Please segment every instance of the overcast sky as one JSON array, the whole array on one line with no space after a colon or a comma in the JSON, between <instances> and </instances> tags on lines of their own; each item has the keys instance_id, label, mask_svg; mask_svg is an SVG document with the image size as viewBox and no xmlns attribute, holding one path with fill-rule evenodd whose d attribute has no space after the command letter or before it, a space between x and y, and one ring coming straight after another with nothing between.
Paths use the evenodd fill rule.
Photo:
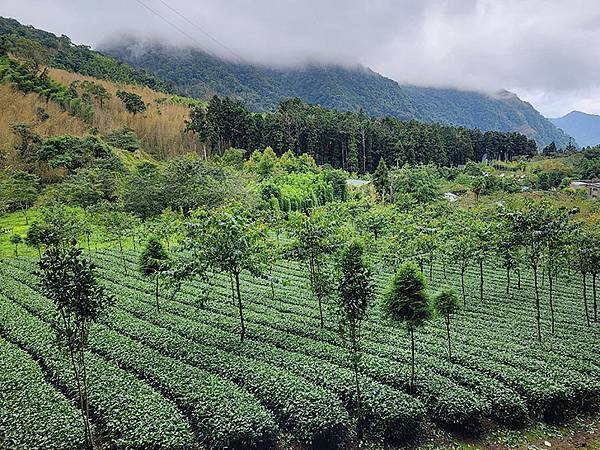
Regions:
<instances>
[{"instance_id":1,"label":"overcast sky","mask_svg":"<svg viewBox=\"0 0 600 450\"><path fill-rule=\"evenodd\" d=\"M446 86L491 91L507 88L531 103L546 116L558 116L575 109L600 115L600 0L0 0L0 14L58 34L67 34L75 42L95 46L126 33L158 38L178 44L198 45L226 57L267 64L290 65L313 61L365 65L397 81L432 86Z\"/></svg>"}]
</instances>

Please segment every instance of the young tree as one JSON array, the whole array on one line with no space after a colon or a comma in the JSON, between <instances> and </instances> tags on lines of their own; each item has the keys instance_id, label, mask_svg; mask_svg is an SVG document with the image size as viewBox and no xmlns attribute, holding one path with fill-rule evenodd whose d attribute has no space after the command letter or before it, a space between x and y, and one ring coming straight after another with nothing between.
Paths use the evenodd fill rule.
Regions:
<instances>
[{"instance_id":1,"label":"young tree","mask_svg":"<svg viewBox=\"0 0 600 450\"><path fill-rule=\"evenodd\" d=\"M40 286L45 295L54 302L60 318L57 327L57 335L64 340L69 356L78 392L79 404L83 418L86 442L89 448L94 448L94 439L90 419L88 375L88 368L86 364L86 351L91 324L99 319L107 307L112 301L112 297L106 294L95 278L95 267L91 262L82 257L80 249L74 248L63 251L58 247L52 246L42 257L39 263Z\"/></svg>"},{"instance_id":2,"label":"young tree","mask_svg":"<svg viewBox=\"0 0 600 450\"><path fill-rule=\"evenodd\" d=\"M360 440L362 436L362 413L361 394L359 376L361 328L362 322L366 315L368 306L373 296L373 290L370 271L363 257L363 245L356 241L351 243L343 250L339 262L340 278L338 284L340 320L341 324L340 328L342 335L347 341L349 345L349 351L355 378L357 418L357 432Z\"/></svg>"},{"instance_id":3,"label":"young tree","mask_svg":"<svg viewBox=\"0 0 600 450\"><path fill-rule=\"evenodd\" d=\"M10 236L10 241L15 247L14 251L15 255L15 257L18 257L18 247L21 242L22 244L23 239L20 234L15 233Z\"/></svg>"},{"instance_id":4,"label":"young tree","mask_svg":"<svg viewBox=\"0 0 600 450\"><path fill-rule=\"evenodd\" d=\"M229 273L234 279L240 319L240 339L243 343L246 331L243 310L243 305L240 286L240 275L244 270L255 276L262 274L266 266L264 244L267 237L263 226L253 220L246 214L233 209L222 208L210 213L199 211L192 215L192 221L188 224L187 243L188 247L195 251L205 261L207 266L215 270Z\"/></svg>"},{"instance_id":5,"label":"young tree","mask_svg":"<svg viewBox=\"0 0 600 450\"><path fill-rule=\"evenodd\" d=\"M100 216L102 224L105 229L107 238L112 241L117 240L125 274L128 274L127 262L125 256L123 245L124 240L129 233L132 224L131 217L120 209L117 205L106 205Z\"/></svg>"},{"instance_id":6,"label":"young tree","mask_svg":"<svg viewBox=\"0 0 600 450\"><path fill-rule=\"evenodd\" d=\"M456 291L452 289L445 288L435 294L433 300L434 307L437 313L445 319L448 344L448 357L450 361L452 358L450 324L451 315L456 313L460 308L459 297Z\"/></svg>"},{"instance_id":7,"label":"young tree","mask_svg":"<svg viewBox=\"0 0 600 450\"><path fill-rule=\"evenodd\" d=\"M330 282L328 279L327 260L327 256L333 252L334 246L334 233L332 224L324 217L314 210L307 217L299 213L292 218L292 228L294 235L294 239L291 244L290 252L293 257L305 264L308 270L311 289L318 302L321 328L324 327L323 307L322 302L327 295L330 289Z\"/></svg>"},{"instance_id":8,"label":"young tree","mask_svg":"<svg viewBox=\"0 0 600 450\"><path fill-rule=\"evenodd\" d=\"M554 289L554 283L562 268L567 265L567 241L569 234L569 227L570 225L568 216L561 211L553 210L549 216L546 224L547 232L544 240L543 257L543 263L548 279L549 304L551 324L551 333L554 334L555 330Z\"/></svg>"},{"instance_id":9,"label":"young tree","mask_svg":"<svg viewBox=\"0 0 600 450\"><path fill-rule=\"evenodd\" d=\"M36 249L38 251L38 255L41 259L41 248L44 243L44 230L38 221L34 221L30 226L27 232L25 239L25 244Z\"/></svg>"},{"instance_id":10,"label":"young tree","mask_svg":"<svg viewBox=\"0 0 600 450\"><path fill-rule=\"evenodd\" d=\"M528 202L521 208L506 214L506 218L510 221L512 230L515 233L519 236L519 241L523 245L528 263L532 270L533 276L535 298L537 333L538 342L542 340L541 325L541 311L539 285L539 270L543 260L543 251L550 232L553 212L552 206L546 202Z\"/></svg>"},{"instance_id":11,"label":"young tree","mask_svg":"<svg viewBox=\"0 0 600 450\"><path fill-rule=\"evenodd\" d=\"M169 263L169 258L161 242L156 237L152 236L149 239L143 251L140 256L139 263L139 268L143 275L147 277L154 276L155 280L155 296L157 311L160 312L159 291L159 284L161 275L167 270Z\"/></svg>"},{"instance_id":12,"label":"young tree","mask_svg":"<svg viewBox=\"0 0 600 450\"><path fill-rule=\"evenodd\" d=\"M385 160L381 158L374 174L374 183L375 187L381 198L384 201L389 198L391 183L389 175L389 170Z\"/></svg>"},{"instance_id":13,"label":"young tree","mask_svg":"<svg viewBox=\"0 0 600 450\"><path fill-rule=\"evenodd\" d=\"M452 237L449 242L448 254L451 260L456 262L460 269L461 289L463 301L463 307L466 307L465 273L475 255L476 249L475 243L472 234L466 226L466 222L458 220L456 224L456 228L452 233Z\"/></svg>"},{"instance_id":14,"label":"young tree","mask_svg":"<svg viewBox=\"0 0 600 450\"><path fill-rule=\"evenodd\" d=\"M476 219L472 221L472 228L474 240L474 255L479 264L480 286L480 301L483 302L484 294L484 265L493 248L493 244L492 227L488 220L486 221Z\"/></svg>"},{"instance_id":15,"label":"young tree","mask_svg":"<svg viewBox=\"0 0 600 450\"><path fill-rule=\"evenodd\" d=\"M517 240L517 235L512 232L510 225L503 217L501 212L500 219L497 223L493 234L494 238L493 244L496 255L500 258L502 265L506 272L506 295L510 294L511 276L511 272L518 268L520 246Z\"/></svg>"},{"instance_id":16,"label":"young tree","mask_svg":"<svg viewBox=\"0 0 600 450\"><path fill-rule=\"evenodd\" d=\"M412 263L403 263L393 276L383 297L382 308L385 314L394 322L398 324L406 323L411 341L411 368L410 391L414 393L415 371L415 343L414 332L415 328L422 327L431 316L431 311L429 297L426 291L427 286L424 276L420 271L418 267Z\"/></svg>"},{"instance_id":17,"label":"young tree","mask_svg":"<svg viewBox=\"0 0 600 450\"><path fill-rule=\"evenodd\" d=\"M585 317L587 326L590 327L591 323L588 305L587 280L587 276L590 272L590 268L592 259L592 241L586 229L578 228L571 237L570 256L581 275L582 281L582 294Z\"/></svg>"}]
</instances>

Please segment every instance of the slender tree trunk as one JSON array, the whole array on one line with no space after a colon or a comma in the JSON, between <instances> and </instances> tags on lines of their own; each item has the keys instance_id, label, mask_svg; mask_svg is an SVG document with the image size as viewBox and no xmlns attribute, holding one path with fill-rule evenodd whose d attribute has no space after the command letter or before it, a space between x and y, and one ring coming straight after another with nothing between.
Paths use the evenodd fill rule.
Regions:
<instances>
[{"instance_id":1,"label":"slender tree trunk","mask_svg":"<svg viewBox=\"0 0 600 450\"><path fill-rule=\"evenodd\" d=\"M241 324L240 333L240 341L244 343L245 334L245 330L246 332L243 314L243 309L241 296L240 289L240 285L239 274L237 271L235 274L236 289L237 293L238 304L240 319L240 326Z\"/></svg>"},{"instance_id":2,"label":"slender tree trunk","mask_svg":"<svg viewBox=\"0 0 600 450\"><path fill-rule=\"evenodd\" d=\"M320 327L323 328L324 328L324 321L323 312L321 294L317 295L318 301L319 310L320 318Z\"/></svg>"},{"instance_id":3,"label":"slender tree trunk","mask_svg":"<svg viewBox=\"0 0 600 450\"><path fill-rule=\"evenodd\" d=\"M87 241L88 254L91 254L90 237L90 235L88 234L86 234L86 243Z\"/></svg>"},{"instance_id":4,"label":"slender tree trunk","mask_svg":"<svg viewBox=\"0 0 600 450\"><path fill-rule=\"evenodd\" d=\"M159 293L159 274L158 271L155 275L155 295L157 311L160 312Z\"/></svg>"},{"instance_id":5,"label":"slender tree trunk","mask_svg":"<svg viewBox=\"0 0 600 450\"><path fill-rule=\"evenodd\" d=\"M555 334L555 318L553 300L553 278L550 270L548 270L549 296L549 303L551 319L551 334Z\"/></svg>"},{"instance_id":6,"label":"slender tree trunk","mask_svg":"<svg viewBox=\"0 0 600 450\"><path fill-rule=\"evenodd\" d=\"M366 154L365 137L364 126L361 131L362 139L362 143L363 163L363 173L366 173Z\"/></svg>"},{"instance_id":7,"label":"slender tree trunk","mask_svg":"<svg viewBox=\"0 0 600 450\"><path fill-rule=\"evenodd\" d=\"M94 442L90 418L90 414L89 399L88 390L87 371L85 359L85 350L82 346L81 351L81 357L82 379L83 394L84 406L85 410L87 434L89 437L90 448L94 448Z\"/></svg>"},{"instance_id":8,"label":"slender tree trunk","mask_svg":"<svg viewBox=\"0 0 600 450\"><path fill-rule=\"evenodd\" d=\"M540 304L539 291L538 280L537 265L533 265L534 281L535 298L536 306L536 313L537 331L537 335L538 341L542 341L541 332L541 321Z\"/></svg>"},{"instance_id":9,"label":"slender tree trunk","mask_svg":"<svg viewBox=\"0 0 600 450\"><path fill-rule=\"evenodd\" d=\"M362 430L362 402L360 384L359 375L359 371L358 362L359 354L356 331L356 326L351 324L350 329L352 345L352 355L351 355L354 374L355 381L355 385L357 400L356 406L357 410L357 436L359 441L362 440L363 435Z\"/></svg>"},{"instance_id":10,"label":"slender tree trunk","mask_svg":"<svg viewBox=\"0 0 600 450\"><path fill-rule=\"evenodd\" d=\"M86 406L85 393L82 384L82 380L80 370L81 365L77 363L82 361L82 356L83 350L79 348L75 349L73 342L68 338L67 343L67 347L72 367L78 394L79 405L84 427L84 433L86 444L89 448L93 448L93 441L91 433L91 425L89 419L89 407ZM71 326L70 322L62 308L60 311L65 331L67 336L71 336L74 332ZM76 351L78 354L76 357Z\"/></svg>"},{"instance_id":11,"label":"slender tree trunk","mask_svg":"<svg viewBox=\"0 0 600 450\"><path fill-rule=\"evenodd\" d=\"M413 394L414 393L415 375L415 348L414 329L412 324L409 324L409 330L411 338L411 370L410 389L410 393Z\"/></svg>"},{"instance_id":12,"label":"slender tree trunk","mask_svg":"<svg viewBox=\"0 0 600 450\"><path fill-rule=\"evenodd\" d=\"M118 241L121 255L123 264L124 272L125 270L125 275L128 275L127 264L126 266L126 261L123 249L122 242L121 238L119 238Z\"/></svg>"},{"instance_id":13,"label":"slender tree trunk","mask_svg":"<svg viewBox=\"0 0 600 450\"><path fill-rule=\"evenodd\" d=\"M590 321L590 317L588 308L587 295L587 273L583 272L582 271L583 289L583 295L585 314L587 326L590 327L591 325Z\"/></svg>"},{"instance_id":14,"label":"slender tree trunk","mask_svg":"<svg viewBox=\"0 0 600 450\"><path fill-rule=\"evenodd\" d=\"M430 258L429 261L429 280L431 283L432 279L432 272L433 262L433 258Z\"/></svg>"},{"instance_id":15,"label":"slender tree trunk","mask_svg":"<svg viewBox=\"0 0 600 450\"><path fill-rule=\"evenodd\" d=\"M463 307L466 307L466 299L465 282L464 277L466 268L463 265L461 268L461 286L463 301Z\"/></svg>"},{"instance_id":16,"label":"slender tree trunk","mask_svg":"<svg viewBox=\"0 0 600 450\"><path fill-rule=\"evenodd\" d=\"M483 302L484 294L483 296L484 288L484 278L483 263L483 259L480 259L479 263L480 269L480 301Z\"/></svg>"},{"instance_id":17,"label":"slender tree trunk","mask_svg":"<svg viewBox=\"0 0 600 450\"><path fill-rule=\"evenodd\" d=\"M510 267L506 267L506 293L507 295L510 294L510 280L511 274Z\"/></svg>"},{"instance_id":18,"label":"slender tree trunk","mask_svg":"<svg viewBox=\"0 0 600 450\"><path fill-rule=\"evenodd\" d=\"M320 273L320 268L319 264L315 261L311 259L310 264L311 277L313 289L318 301L319 310L320 318L320 324L321 328L324 328L323 308L322 307L321 289L317 286L317 282L316 278L318 273Z\"/></svg>"},{"instance_id":19,"label":"slender tree trunk","mask_svg":"<svg viewBox=\"0 0 600 450\"><path fill-rule=\"evenodd\" d=\"M275 301L275 291L274 282L272 274L272 271L273 269L271 265L269 272L270 282L271 293L271 297L272 301Z\"/></svg>"},{"instance_id":20,"label":"slender tree trunk","mask_svg":"<svg viewBox=\"0 0 600 450\"><path fill-rule=\"evenodd\" d=\"M15 252L15 257L17 257L17 259L19 255L18 254L18 244L15 244L15 249L14 254Z\"/></svg>"},{"instance_id":21,"label":"slender tree trunk","mask_svg":"<svg viewBox=\"0 0 600 450\"><path fill-rule=\"evenodd\" d=\"M517 269L517 289L520 290L521 290L521 270L519 269Z\"/></svg>"},{"instance_id":22,"label":"slender tree trunk","mask_svg":"<svg viewBox=\"0 0 600 450\"><path fill-rule=\"evenodd\" d=\"M598 322L598 314L597 299L597 295L596 282L597 272L593 271L595 272L592 272L592 292L593 304L594 318L594 322Z\"/></svg>"},{"instance_id":23,"label":"slender tree trunk","mask_svg":"<svg viewBox=\"0 0 600 450\"><path fill-rule=\"evenodd\" d=\"M447 314L446 317L447 341L448 339L448 357L451 362L452 359L451 341L450 326L450 314Z\"/></svg>"},{"instance_id":24,"label":"slender tree trunk","mask_svg":"<svg viewBox=\"0 0 600 450\"><path fill-rule=\"evenodd\" d=\"M235 305L237 301L235 289L234 277L233 273L230 272L230 278L231 292L233 305Z\"/></svg>"}]
</instances>

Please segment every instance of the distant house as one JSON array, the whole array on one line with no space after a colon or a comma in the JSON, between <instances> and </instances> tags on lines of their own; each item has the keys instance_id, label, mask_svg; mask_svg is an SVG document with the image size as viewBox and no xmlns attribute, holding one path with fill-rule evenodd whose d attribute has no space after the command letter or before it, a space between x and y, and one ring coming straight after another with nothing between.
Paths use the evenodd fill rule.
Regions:
<instances>
[{"instance_id":1,"label":"distant house","mask_svg":"<svg viewBox=\"0 0 600 450\"><path fill-rule=\"evenodd\" d=\"M588 196L591 197L600 198L600 179L595 179L593 180L577 180L570 183L569 187L573 189L586 189L588 192Z\"/></svg>"},{"instance_id":2,"label":"distant house","mask_svg":"<svg viewBox=\"0 0 600 450\"><path fill-rule=\"evenodd\" d=\"M346 182L348 186L355 187L362 187L371 183L372 182L367 180L353 179L347 179Z\"/></svg>"},{"instance_id":3,"label":"distant house","mask_svg":"<svg viewBox=\"0 0 600 450\"><path fill-rule=\"evenodd\" d=\"M449 192L447 192L443 194L443 196L448 202L452 203L458 200L459 198L456 194Z\"/></svg>"}]
</instances>

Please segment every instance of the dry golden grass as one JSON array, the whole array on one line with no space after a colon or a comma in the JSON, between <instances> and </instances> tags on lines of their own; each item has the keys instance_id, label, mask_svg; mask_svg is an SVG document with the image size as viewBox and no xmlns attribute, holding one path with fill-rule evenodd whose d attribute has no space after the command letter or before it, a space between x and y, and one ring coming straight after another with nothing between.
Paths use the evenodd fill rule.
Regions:
<instances>
[{"instance_id":1,"label":"dry golden grass","mask_svg":"<svg viewBox=\"0 0 600 450\"><path fill-rule=\"evenodd\" d=\"M11 129L12 124L24 122L34 124L34 130L43 137L68 133L76 135L84 135L90 127L79 119L62 110L59 106L52 102L47 103L36 94L29 94L25 95L7 85L0 85L0 154L6 155L5 163L19 167L19 163L14 153L14 149L17 139ZM38 107L43 107L51 117L42 123L37 118L36 111Z\"/></svg>"},{"instance_id":2,"label":"dry golden grass","mask_svg":"<svg viewBox=\"0 0 600 450\"><path fill-rule=\"evenodd\" d=\"M104 103L102 109L98 103L94 107L94 116L92 126L97 128L104 135L111 130L123 126L128 126L136 132L142 141L144 150L158 156L164 156L192 152L201 152L201 146L193 135L184 132L185 124L189 112L188 107L184 105L172 104L167 101L159 106L154 101L158 99L168 99L170 95L157 92L145 87L129 85L119 85L106 81L96 79L57 69L50 69L50 77L66 86L77 80L81 81L86 80L101 84L111 94L112 98ZM148 107L146 112L134 115L127 112L120 99L116 97L117 90L125 90L140 95Z\"/></svg>"},{"instance_id":3,"label":"dry golden grass","mask_svg":"<svg viewBox=\"0 0 600 450\"><path fill-rule=\"evenodd\" d=\"M92 123L88 124L64 111L56 104L52 102L47 103L36 94L24 94L13 89L7 85L0 85L0 156L5 155L4 160L0 159L0 163L20 167L19 162L14 152L16 138L11 130L11 124L22 122L33 124L33 130L43 137L63 134L84 135L94 126L103 136L115 128L127 126L133 129L141 139L143 151L159 157L195 152L203 156L202 146L192 134L184 132L185 121L188 117L188 106L173 104L167 101L159 105L154 100L162 98L168 99L169 95L156 92L148 88L128 85L118 85L58 69L50 69L50 77L60 83L67 86L75 80L88 80L103 85L112 96L101 106L95 103ZM126 111L120 99L115 96L118 89L138 93L148 105L147 111L142 114L132 115ZM37 118L36 111L38 107L43 107L51 117L42 123Z\"/></svg>"}]
</instances>

